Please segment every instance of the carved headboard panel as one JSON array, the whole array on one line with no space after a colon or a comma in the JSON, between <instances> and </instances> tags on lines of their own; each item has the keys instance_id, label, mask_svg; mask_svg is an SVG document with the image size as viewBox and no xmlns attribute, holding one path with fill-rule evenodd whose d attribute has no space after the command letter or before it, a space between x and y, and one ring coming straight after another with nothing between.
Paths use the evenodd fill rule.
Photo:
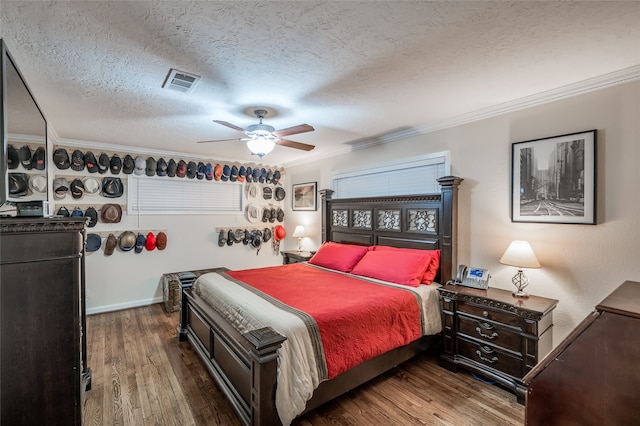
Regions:
<instances>
[{"instance_id":1,"label":"carved headboard panel","mask_svg":"<svg viewBox=\"0 0 640 426\"><path fill-rule=\"evenodd\" d=\"M333 190L321 190L323 209L322 240L364 245L384 245L398 247L431 250L437 249L441 250L440 270L436 280L443 284L454 276L457 265L457 189L463 179L457 177L449 176L438 179L442 191L436 194L358 198L332 199Z\"/></svg>"}]
</instances>

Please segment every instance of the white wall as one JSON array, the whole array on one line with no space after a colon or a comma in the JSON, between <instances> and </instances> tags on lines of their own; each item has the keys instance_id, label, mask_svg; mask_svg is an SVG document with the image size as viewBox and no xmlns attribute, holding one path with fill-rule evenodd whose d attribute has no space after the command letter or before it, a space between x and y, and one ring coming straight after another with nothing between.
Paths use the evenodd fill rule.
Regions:
<instances>
[{"instance_id":1,"label":"white wall","mask_svg":"<svg viewBox=\"0 0 640 426\"><path fill-rule=\"evenodd\" d=\"M492 276L490 286L512 290L511 278L516 270L497 262L509 243L516 239L529 240L543 268L526 271L531 283L527 290L532 294L558 299L560 303L554 313L554 344L558 344L602 299L626 279L640 281L640 269L637 258L640 248L640 192L637 187L640 177L640 82L633 82L573 97L404 140L352 152L341 156L286 168L291 183L318 181L318 188L331 188L331 172L447 150L451 152L452 174L464 178L459 191L459 243L458 258L460 263L489 268ZM511 143L583 131L597 128L597 225L582 225L511 223L510 216ZM306 248L316 248L320 243L320 214L291 212L288 220L305 224L314 234L305 240Z\"/></svg>"},{"instance_id":2,"label":"white wall","mask_svg":"<svg viewBox=\"0 0 640 426\"><path fill-rule=\"evenodd\" d=\"M294 225L290 226L286 214L284 222L262 223L255 224L248 221L245 214L205 215L128 215L125 209L121 222L116 224L106 224L99 222L94 228L87 228L87 233L100 233L103 237L102 249L86 254L85 266L87 305L88 314L115 310L161 302L163 298L163 291L160 279L163 273L218 267L241 269L282 264L282 256L274 251L271 241L263 243L259 252L241 243L219 248L216 227L239 228L273 227L278 224L284 225L289 234L281 244L281 249L287 244L294 248L298 242L291 237ZM132 251L124 252L117 248L111 256L104 256L104 241L109 233L113 233L116 237L126 230L145 234L150 231L156 234L161 230L168 235L168 243L165 250L143 251L139 254ZM55 213L62 204L71 211L77 205L84 211L92 204L97 210L102 204L112 202L126 206L126 189L123 198L108 199L98 195L86 195L80 200L73 200L69 193L62 201L54 199L50 190L51 213ZM106 146L96 143L74 141L75 146L85 152L91 149L94 153L107 152L119 152L123 159L129 147ZM86 176L103 177L111 174L102 175L68 170L60 171L54 165L49 172L49 189L55 175L81 178ZM70 147L69 141L59 141L52 131L49 135L49 146L63 146L70 152L76 147ZM142 157L152 156L177 159L182 157L176 153L153 152ZM290 195L288 191L286 197L280 204L284 207L291 204ZM128 182L127 176L121 173L117 176ZM248 203L245 193L243 201L244 207ZM274 169L278 165L265 165ZM272 204L279 205L275 200L270 200ZM50 156L48 164L53 164ZM185 154L182 158L191 158ZM139 154L132 153L134 158ZM51 157L53 149L49 149Z\"/></svg>"}]
</instances>

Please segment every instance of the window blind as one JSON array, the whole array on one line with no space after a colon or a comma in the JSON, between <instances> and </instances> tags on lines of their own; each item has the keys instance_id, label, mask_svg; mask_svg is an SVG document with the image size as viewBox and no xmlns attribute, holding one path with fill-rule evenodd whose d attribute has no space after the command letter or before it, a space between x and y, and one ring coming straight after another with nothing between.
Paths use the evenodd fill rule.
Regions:
<instances>
[{"instance_id":1,"label":"window blind","mask_svg":"<svg viewBox=\"0 0 640 426\"><path fill-rule=\"evenodd\" d=\"M242 184L239 183L184 179L180 178L148 178L141 176L130 175L128 179L127 192L127 208L129 213L152 214L225 214L242 213Z\"/></svg>"},{"instance_id":2,"label":"window blind","mask_svg":"<svg viewBox=\"0 0 640 426\"><path fill-rule=\"evenodd\" d=\"M332 177L333 197L338 198L367 197L381 196L425 194L441 192L437 179L450 173L448 153L439 153L418 159L384 164L361 170L334 173Z\"/></svg>"}]
</instances>

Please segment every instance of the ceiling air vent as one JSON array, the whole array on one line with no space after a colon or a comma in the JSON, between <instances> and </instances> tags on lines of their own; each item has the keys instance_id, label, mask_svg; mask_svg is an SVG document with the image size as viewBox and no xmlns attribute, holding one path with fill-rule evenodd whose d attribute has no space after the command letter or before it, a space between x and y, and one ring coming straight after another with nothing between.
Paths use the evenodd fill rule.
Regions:
<instances>
[{"instance_id":1,"label":"ceiling air vent","mask_svg":"<svg viewBox=\"0 0 640 426\"><path fill-rule=\"evenodd\" d=\"M171 68L162 86L164 88L171 90L177 91L183 93L187 93L191 92L194 87L201 77L199 76L182 71Z\"/></svg>"}]
</instances>

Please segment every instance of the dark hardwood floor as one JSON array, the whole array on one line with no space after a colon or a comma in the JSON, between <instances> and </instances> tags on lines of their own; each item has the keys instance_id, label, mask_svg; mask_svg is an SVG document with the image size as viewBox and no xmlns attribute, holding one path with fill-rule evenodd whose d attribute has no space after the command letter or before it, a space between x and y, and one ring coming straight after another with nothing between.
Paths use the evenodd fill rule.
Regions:
<instances>
[{"instance_id":1,"label":"dark hardwood floor","mask_svg":"<svg viewBox=\"0 0 640 426\"><path fill-rule=\"evenodd\" d=\"M179 313L167 314L160 303L150 306L88 316L87 321L88 365L92 368L92 389L85 394L84 407L84 425L240 425L239 421L229 404L187 342L178 342L176 335ZM428 353L408 362L309 413L293 424L301 426L344 425L372 426L393 425L522 425L524 421L524 407L516 402L515 396L500 388L482 383L465 372L453 373L438 366L436 354Z\"/></svg>"}]
</instances>

